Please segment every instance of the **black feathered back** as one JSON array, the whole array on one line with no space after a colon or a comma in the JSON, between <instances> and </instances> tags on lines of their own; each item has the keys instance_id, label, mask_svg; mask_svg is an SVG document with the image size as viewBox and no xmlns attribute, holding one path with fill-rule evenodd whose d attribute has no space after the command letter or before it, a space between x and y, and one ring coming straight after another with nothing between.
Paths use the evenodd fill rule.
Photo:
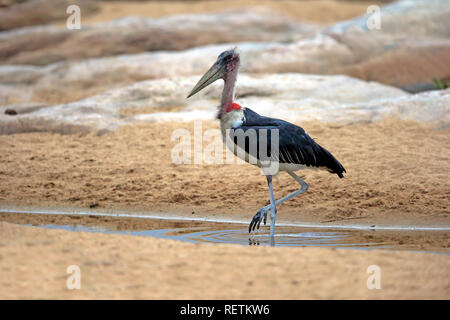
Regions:
<instances>
[{"instance_id":1,"label":"black feathered back","mask_svg":"<svg viewBox=\"0 0 450 320\"><path fill-rule=\"evenodd\" d=\"M251 130L256 130L257 145L259 146L260 137L259 132L262 130L267 130L267 155L279 160L280 163L287 163L298 164L315 167L325 167L332 173L336 174L343 179L343 173L347 171L332 154L318 144L300 127L283 120L261 116L250 109L246 108L244 110L245 122L237 129L241 129L244 134ZM278 129L279 139L279 155L273 155L271 148L271 129ZM259 148L252 148L250 144L250 139L247 135L245 138L245 151L260 160ZM237 144L237 136L233 136L233 142Z\"/></svg>"}]
</instances>

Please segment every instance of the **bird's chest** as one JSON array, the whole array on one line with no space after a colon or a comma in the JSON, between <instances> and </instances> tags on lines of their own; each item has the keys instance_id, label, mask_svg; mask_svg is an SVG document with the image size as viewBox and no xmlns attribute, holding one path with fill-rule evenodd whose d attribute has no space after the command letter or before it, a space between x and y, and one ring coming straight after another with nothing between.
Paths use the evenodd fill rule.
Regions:
<instances>
[{"instance_id":1,"label":"bird's chest","mask_svg":"<svg viewBox=\"0 0 450 320\"><path fill-rule=\"evenodd\" d=\"M245 121L244 111L242 107L241 109L231 111L223 115L220 120L220 125L223 139L224 138L225 138L227 134L227 130L236 129L237 129L242 126L242 125Z\"/></svg>"},{"instance_id":2,"label":"bird's chest","mask_svg":"<svg viewBox=\"0 0 450 320\"><path fill-rule=\"evenodd\" d=\"M248 162L248 156L245 152L246 155L238 154L236 145L234 139L235 132L232 130L238 130L245 122L245 117L243 109L239 109L237 110L231 111L222 116L220 123L223 142L232 153L242 159Z\"/></svg>"}]
</instances>

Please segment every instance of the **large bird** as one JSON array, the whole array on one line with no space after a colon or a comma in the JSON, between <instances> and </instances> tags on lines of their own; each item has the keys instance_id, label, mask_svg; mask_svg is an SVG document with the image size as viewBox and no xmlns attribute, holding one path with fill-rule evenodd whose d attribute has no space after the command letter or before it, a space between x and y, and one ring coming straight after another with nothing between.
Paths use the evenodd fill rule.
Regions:
<instances>
[{"instance_id":1,"label":"large bird","mask_svg":"<svg viewBox=\"0 0 450 320\"><path fill-rule=\"evenodd\" d=\"M260 227L261 220L266 224L268 211L271 219L270 235L273 242L275 232L276 206L287 200L304 193L308 190L308 184L293 172L305 168L320 168L325 169L341 178L346 170L336 158L328 151L317 143L300 127L283 120L262 116L248 108L242 107L234 101L234 90L240 63L240 56L234 49L222 52L212 66L201 78L189 94L188 98L219 79L224 79L224 86L218 113L223 139L229 149L240 158L260 167L267 179L270 199L270 204L260 209L254 216L249 226L249 233ZM298 190L276 201L273 194L272 177L280 171L285 171L295 179L301 186Z\"/></svg>"}]
</instances>

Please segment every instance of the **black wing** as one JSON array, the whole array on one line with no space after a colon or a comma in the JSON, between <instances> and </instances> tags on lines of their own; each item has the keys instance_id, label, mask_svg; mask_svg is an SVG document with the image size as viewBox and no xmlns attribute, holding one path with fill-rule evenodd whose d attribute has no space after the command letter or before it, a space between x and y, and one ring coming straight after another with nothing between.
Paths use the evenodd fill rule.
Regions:
<instances>
[{"instance_id":1,"label":"black wing","mask_svg":"<svg viewBox=\"0 0 450 320\"><path fill-rule=\"evenodd\" d=\"M261 116L247 107L244 111L245 121L240 128L245 135L250 129L256 131L256 140L251 140L247 134L245 137L245 150L260 160L259 148L252 146L251 141L259 146L260 142L260 130L266 130L267 136L267 155L279 160L280 163L290 163L316 167L325 167L331 172L336 174L343 179L343 172L347 171L332 154L318 144L300 127L283 120ZM278 155L272 154L271 141L271 129L278 129L279 139L279 151ZM238 146L238 138L234 136L233 142Z\"/></svg>"}]
</instances>

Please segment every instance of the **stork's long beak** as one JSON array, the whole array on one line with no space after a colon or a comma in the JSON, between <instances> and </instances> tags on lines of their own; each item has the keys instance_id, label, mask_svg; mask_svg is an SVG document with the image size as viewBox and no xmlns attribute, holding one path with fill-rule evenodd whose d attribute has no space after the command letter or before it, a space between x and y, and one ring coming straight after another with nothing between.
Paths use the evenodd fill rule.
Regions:
<instances>
[{"instance_id":1,"label":"stork's long beak","mask_svg":"<svg viewBox=\"0 0 450 320\"><path fill-rule=\"evenodd\" d=\"M226 66L221 66L216 62L200 79L187 97L188 98L192 96L201 90L214 82L219 79L223 77L226 72L225 67Z\"/></svg>"}]
</instances>

